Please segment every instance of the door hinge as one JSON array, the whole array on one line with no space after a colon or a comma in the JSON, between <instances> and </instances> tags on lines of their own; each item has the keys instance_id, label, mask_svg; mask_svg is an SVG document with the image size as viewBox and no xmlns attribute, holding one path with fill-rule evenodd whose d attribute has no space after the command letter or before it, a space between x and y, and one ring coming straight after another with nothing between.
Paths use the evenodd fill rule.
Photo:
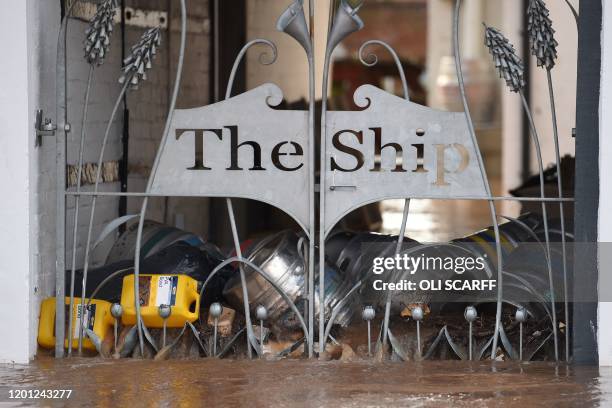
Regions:
<instances>
[{"instance_id":1,"label":"door hinge","mask_svg":"<svg viewBox=\"0 0 612 408\"><path fill-rule=\"evenodd\" d=\"M35 125L36 137L35 146L42 146L42 136L54 136L57 129L57 127L50 118L43 118L43 111L39 109L36 112L36 118Z\"/></svg>"}]
</instances>

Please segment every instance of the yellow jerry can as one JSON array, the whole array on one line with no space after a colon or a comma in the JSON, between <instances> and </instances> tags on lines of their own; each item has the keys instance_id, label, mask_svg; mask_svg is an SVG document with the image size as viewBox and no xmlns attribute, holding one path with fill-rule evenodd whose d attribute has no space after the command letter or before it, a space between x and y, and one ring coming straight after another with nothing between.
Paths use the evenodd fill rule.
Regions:
<instances>
[{"instance_id":1,"label":"yellow jerry can","mask_svg":"<svg viewBox=\"0 0 612 408\"><path fill-rule=\"evenodd\" d=\"M101 300L92 299L88 308L87 303L88 299L85 299L85 314L83 320L84 327L91 329L102 341L109 331L113 329L114 320L110 312L111 303ZM44 348L55 348L55 332L56 298L52 297L44 300L41 304L38 335L38 344ZM72 318L72 348L78 348L78 340L81 311L81 298L75 297ZM65 296L65 302L66 330L65 348L68 347L68 321L70 298ZM96 351L96 349L94 345L84 333L83 340L83 348Z\"/></svg>"},{"instance_id":2,"label":"yellow jerry can","mask_svg":"<svg viewBox=\"0 0 612 408\"><path fill-rule=\"evenodd\" d=\"M163 327L163 319L159 316L158 307L163 304L171 306L171 314L167 319L167 327L183 327L187 321L192 322L199 318L200 300L198 289L198 281L186 275L155 275L139 275L139 298L141 314L144 323L147 327L158 328ZM136 325L136 315L134 299L134 275L124 276L121 299L121 303L123 310L122 321L123 325Z\"/></svg>"}]
</instances>

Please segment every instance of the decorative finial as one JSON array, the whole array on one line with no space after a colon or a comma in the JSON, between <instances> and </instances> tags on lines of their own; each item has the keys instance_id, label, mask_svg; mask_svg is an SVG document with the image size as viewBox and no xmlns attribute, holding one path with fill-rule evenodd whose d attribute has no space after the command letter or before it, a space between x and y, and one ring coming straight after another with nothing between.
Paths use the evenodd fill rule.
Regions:
<instances>
[{"instance_id":1,"label":"decorative finial","mask_svg":"<svg viewBox=\"0 0 612 408\"><path fill-rule=\"evenodd\" d=\"M97 6L97 11L89 23L86 34L84 50L86 59L89 64L102 65L110 44L110 39L113 29L113 25L117 7L117 0L105 0Z\"/></svg>"},{"instance_id":2,"label":"decorative finial","mask_svg":"<svg viewBox=\"0 0 612 408\"><path fill-rule=\"evenodd\" d=\"M120 303L112 303L110 311L112 316L116 319L120 318L122 316L123 310L122 312L122 307Z\"/></svg>"},{"instance_id":3,"label":"decorative finial","mask_svg":"<svg viewBox=\"0 0 612 408\"><path fill-rule=\"evenodd\" d=\"M517 309L515 315L515 320L520 323L522 323L526 321L528 316L526 309L523 307L521 307Z\"/></svg>"},{"instance_id":4,"label":"decorative finial","mask_svg":"<svg viewBox=\"0 0 612 408\"><path fill-rule=\"evenodd\" d=\"M138 43L131 48L131 54L124 61L123 72L119 82L124 83L126 79L131 78L131 84L135 86L142 80L146 80L146 70L152 69L152 61L157 52L157 48L161 45L161 35L160 26L150 29L145 32Z\"/></svg>"},{"instance_id":5,"label":"decorative finial","mask_svg":"<svg viewBox=\"0 0 612 408\"><path fill-rule=\"evenodd\" d=\"M268 313L266 307L260 304L260 305L257 306L256 311L256 318L259 320L263 321L267 319L268 317Z\"/></svg>"},{"instance_id":6,"label":"decorative finial","mask_svg":"<svg viewBox=\"0 0 612 408\"><path fill-rule=\"evenodd\" d=\"M472 322L476 320L477 316L477 312L476 308L472 306L467 306L464 312L464 317L468 322Z\"/></svg>"},{"instance_id":7,"label":"decorative finial","mask_svg":"<svg viewBox=\"0 0 612 408\"><path fill-rule=\"evenodd\" d=\"M341 0L328 36L327 53L331 54L338 44L345 38L352 33L361 30L365 25L357 13L363 4L363 1L358 2L356 5L352 5L348 0Z\"/></svg>"},{"instance_id":8,"label":"decorative finial","mask_svg":"<svg viewBox=\"0 0 612 408\"><path fill-rule=\"evenodd\" d=\"M167 319L171 314L171 306L166 304L160 304L158 308L158 312L159 316L163 319Z\"/></svg>"},{"instance_id":9,"label":"decorative finial","mask_svg":"<svg viewBox=\"0 0 612 408\"><path fill-rule=\"evenodd\" d=\"M531 52L537 59L537 63L539 67L545 67L549 70L554 67L557 56L557 49L558 43L554 37L555 31L552 26L552 21L549 17L549 11L543 0L530 0L527 11L528 19L528 32Z\"/></svg>"},{"instance_id":10,"label":"decorative finial","mask_svg":"<svg viewBox=\"0 0 612 408\"><path fill-rule=\"evenodd\" d=\"M368 353L369 357L372 353L371 346L371 322L375 317L375 310L371 305L367 305L362 311L362 319L367 322L367 337L368 349Z\"/></svg>"},{"instance_id":11,"label":"decorative finial","mask_svg":"<svg viewBox=\"0 0 612 408\"><path fill-rule=\"evenodd\" d=\"M519 92L526 84L524 78L524 66L522 61L516 54L515 48L506 37L497 30L485 25L485 45L489 48L489 52L493 57L495 65L499 72L501 78L504 78L508 86L512 92Z\"/></svg>"},{"instance_id":12,"label":"decorative finial","mask_svg":"<svg viewBox=\"0 0 612 408\"><path fill-rule=\"evenodd\" d=\"M413 320L417 321L421 321L422 320L424 316L424 312L421 306L416 306L412 309L411 313Z\"/></svg>"},{"instance_id":13,"label":"decorative finial","mask_svg":"<svg viewBox=\"0 0 612 408\"><path fill-rule=\"evenodd\" d=\"M220 317L223 311L223 308L220 303L216 302L211 304L209 309L209 313L213 318L217 318Z\"/></svg>"},{"instance_id":14,"label":"decorative finial","mask_svg":"<svg viewBox=\"0 0 612 408\"><path fill-rule=\"evenodd\" d=\"M362 312L362 319L365 321L370 321L374 319L375 315L375 311L373 307L369 305L365 307Z\"/></svg>"},{"instance_id":15,"label":"decorative finial","mask_svg":"<svg viewBox=\"0 0 612 408\"><path fill-rule=\"evenodd\" d=\"M301 44L308 55L310 55L312 51L312 46L308 27L303 8L302 0L294 0L293 2L278 19L277 24L277 30L288 34Z\"/></svg>"}]
</instances>

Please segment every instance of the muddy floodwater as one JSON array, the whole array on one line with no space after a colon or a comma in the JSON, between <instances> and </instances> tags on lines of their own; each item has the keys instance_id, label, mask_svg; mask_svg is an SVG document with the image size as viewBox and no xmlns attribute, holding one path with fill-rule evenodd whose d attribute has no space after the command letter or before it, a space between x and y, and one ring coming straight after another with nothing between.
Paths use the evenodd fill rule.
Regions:
<instances>
[{"instance_id":1,"label":"muddy floodwater","mask_svg":"<svg viewBox=\"0 0 612 408\"><path fill-rule=\"evenodd\" d=\"M280 361L180 360L167 361L74 359L60 361L45 357L27 366L0 366L1 402L20 403L8 399L10 389L73 389L68 401L27 400L22 405L59 406L96 406L122 407L147 406L180 407L199 406L205 407L228 406L260 407L323 406L370 407L375 406L460 407L502 406L519 407L612 406L612 370L589 367L556 365L548 363L483 363L447 362L397 363Z\"/></svg>"}]
</instances>

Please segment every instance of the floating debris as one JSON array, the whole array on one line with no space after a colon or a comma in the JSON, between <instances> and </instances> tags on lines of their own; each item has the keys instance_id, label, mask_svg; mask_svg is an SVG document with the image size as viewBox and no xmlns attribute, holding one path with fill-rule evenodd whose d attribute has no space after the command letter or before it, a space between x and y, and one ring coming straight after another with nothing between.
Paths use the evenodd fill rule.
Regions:
<instances>
[{"instance_id":1,"label":"floating debris","mask_svg":"<svg viewBox=\"0 0 612 408\"><path fill-rule=\"evenodd\" d=\"M248 255L248 260L262 269L264 273L278 284L295 304L300 303L306 294L304 290L306 273L305 261L298 248L299 237L293 231L284 231L265 239L255 245ZM290 307L282 297L268 281L249 267L245 267L248 293L252 309L250 313L255 314L257 305L263 305L268 312L268 318L280 328L294 328L298 326ZM349 291L354 282L347 280L335 267L327 265L325 274L326 297L325 301L326 315L340 302ZM237 310L242 310L242 290L240 278L236 273L227 283L223 292L224 296L230 305ZM350 302L346 302L336 319L337 323L345 326L350 322L355 305ZM315 314L319 313L319 298L315 296Z\"/></svg>"}]
</instances>

